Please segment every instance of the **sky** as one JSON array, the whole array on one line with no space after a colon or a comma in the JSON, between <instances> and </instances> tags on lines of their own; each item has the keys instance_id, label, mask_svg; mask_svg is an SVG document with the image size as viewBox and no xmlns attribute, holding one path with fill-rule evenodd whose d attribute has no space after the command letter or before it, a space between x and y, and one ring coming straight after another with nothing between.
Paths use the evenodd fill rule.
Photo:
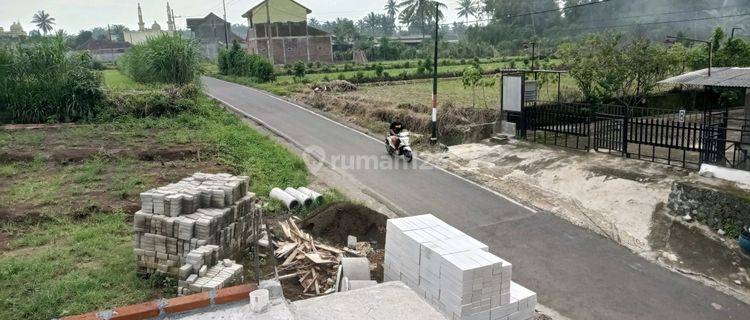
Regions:
<instances>
[{"instance_id":1,"label":"sky","mask_svg":"<svg viewBox=\"0 0 750 320\"><path fill-rule=\"evenodd\" d=\"M30 21L37 11L44 10L57 20L55 30L62 29L70 34L100 26L105 27L109 24L122 24L132 29L137 29L137 3L142 5L145 25L150 26L155 20L166 29L166 0L160 0L0 0L0 26L7 30L13 22L20 21L27 32L36 28ZM383 13L386 0L296 0L313 11L310 16L322 21L343 17L358 20L370 12ZM171 0L170 5L175 12L178 28L185 28L185 18L205 17L210 11L222 16L222 0ZM247 24L241 15L262 0L227 0L227 19L232 23ZM459 20L456 15L457 0L444 0L448 8L445 21L452 22Z\"/></svg>"}]
</instances>

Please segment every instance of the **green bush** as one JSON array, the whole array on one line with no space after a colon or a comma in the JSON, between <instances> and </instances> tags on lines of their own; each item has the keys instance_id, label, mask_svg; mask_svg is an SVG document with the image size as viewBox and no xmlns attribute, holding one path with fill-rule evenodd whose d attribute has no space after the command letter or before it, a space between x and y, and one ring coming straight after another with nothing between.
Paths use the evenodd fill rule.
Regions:
<instances>
[{"instance_id":1,"label":"green bush","mask_svg":"<svg viewBox=\"0 0 750 320\"><path fill-rule=\"evenodd\" d=\"M147 83L163 83L186 84L194 81L198 77L200 63L196 44L191 40L178 36L163 35L149 39L144 43L133 46L130 52L124 55L119 64L123 72L138 82Z\"/></svg>"},{"instance_id":2,"label":"green bush","mask_svg":"<svg viewBox=\"0 0 750 320\"><path fill-rule=\"evenodd\" d=\"M237 42L234 42L231 49L227 50L223 50L219 53L218 62L219 70L221 74L225 75L250 77L259 82L267 82L275 80L275 75L273 65L259 55L251 54L246 53Z\"/></svg>"},{"instance_id":3,"label":"green bush","mask_svg":"<svg viewBox=\"0 0 750 320\"><path fill-rule=\"evenodd\" d=\"M15 47L0 47L0 123L32 123L76 121L88 119L95 114L97 104L103 97L101 74L90 68L93 62L89 54L72 54L67 52L62 37L40 39L32 44Z\"/></svg>"},{"instance_id":4,"label":"green bush","mask_svg":"<svg viewBox=\"0 0 750 320\"><path fill-rule=\"evenodd\" d=\"M250 68L249 61L245 52L237 42L235 41L230 49L223 49L219 52L218 61L219 72L224 75L230 75L243 76L248 74Z\"/></svg>"},{"instance_id":5,"label":"green bush","mask_svg":"<svg viewBox=\"0 0 750 320\"><path fill-rule=\"evenodd\" d=\"M122 116L147 117L156 117L177 115L182 112L191 110L195 105L200 93L200 88L195 84L187 84L182 86L170 86L160 90L136 91L111 92L107 97L102 108L105 112L100 116L100 120L110 120Z\"/></svg>"},{"instance_id":6,"label":"green bush","mask_svg":"<svg viewBox=\"0 0 750 320\"><path fill-rule=\"evenodd\" d=\"M374 66L375 73L377 77L382 77L385 70L384 66L380 64L378 64Z\"/></svg>"},{"instance_id":7,"label":"green bush","mask_svg":"<svg viewBox=\"0 0 750 320\"><path fill-rule=\"evenodd\" d=\"M250 72L249 76L254 78L260 82L269 82L275 80L275 76L274 69L273 65L266 59L259 55L253 54L248 56L250 63Z\"/></svg>"},{"instance_id":8,"label":"green bush","mask_svg":"<svg viewBox=\"0 0 750 320\"><path fill-rule=\"evenodd\" d=\"M302 79L306 76L306 67L304 62L300 61L296 62L293 67L293 72L295 80L298 81Z\"/></svg>"}]
</instances>

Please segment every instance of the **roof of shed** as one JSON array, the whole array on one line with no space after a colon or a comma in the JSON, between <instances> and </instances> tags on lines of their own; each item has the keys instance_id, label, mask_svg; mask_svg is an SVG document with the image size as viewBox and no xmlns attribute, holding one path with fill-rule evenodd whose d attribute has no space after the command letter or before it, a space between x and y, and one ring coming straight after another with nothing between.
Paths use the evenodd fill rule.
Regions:
<instances>
[{"instance_id":1,"label":"roof of shed","mask_svg":"<svg viewBox=\"0 0 750 320\"><path fill-rule=\"evenodd\" d=\"M727 87L742 88L750 88L750 68L723 67L721 68L712 68L710 78L708 75L708 69L704 69L669 78L661 81L658 83L667 84L677 84L701 86Z\"/></svg>"}]
</instances>

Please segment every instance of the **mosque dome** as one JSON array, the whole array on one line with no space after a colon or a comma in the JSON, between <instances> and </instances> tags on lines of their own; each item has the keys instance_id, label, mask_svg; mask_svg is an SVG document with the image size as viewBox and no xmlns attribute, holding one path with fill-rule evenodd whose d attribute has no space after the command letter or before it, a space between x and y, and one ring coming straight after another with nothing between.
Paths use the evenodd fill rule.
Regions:
<instances>
[{"instance_id":1,"label":"mosque dome","mask_svg":"<svg viewBox=\"0 0 750 320\"><path fill-rule=\"evenodd\" d=\"M151 28L152 30L156 31L160 31L162 30L160 25L156 22L155 21Z\"/></svg>"},{"instance_id":2,"label":"mosque dome","mask_svg":"<svg viewBox=\"0 0 750 320\"><path fill-rule=\"evenodd\" d=\"M14 22L10 27L10 32L18 33L22 33L23 31L23 29L20 23L18 22Z\"/></svg>"}]
</instances>

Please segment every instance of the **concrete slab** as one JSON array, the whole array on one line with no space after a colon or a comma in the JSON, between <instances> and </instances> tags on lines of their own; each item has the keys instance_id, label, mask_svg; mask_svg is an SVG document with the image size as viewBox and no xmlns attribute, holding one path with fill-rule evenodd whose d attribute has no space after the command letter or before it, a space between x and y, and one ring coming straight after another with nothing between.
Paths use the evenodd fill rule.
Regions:
<instances>
[{"instance_id":1,"label":"concrete slab","mask_svg":"<svg viewBox=\"0 0 750 320\"><path fill-rule=\"evenodd\" d=\"M398 282L389 282L372 287L356 290L295 302L293 305L301 319L312 320L357 320L361 319L378 320L407 319L414 320L446 320L446 318L428 304L413 291L402 283Z\"/></svg>"}]
</instances>

